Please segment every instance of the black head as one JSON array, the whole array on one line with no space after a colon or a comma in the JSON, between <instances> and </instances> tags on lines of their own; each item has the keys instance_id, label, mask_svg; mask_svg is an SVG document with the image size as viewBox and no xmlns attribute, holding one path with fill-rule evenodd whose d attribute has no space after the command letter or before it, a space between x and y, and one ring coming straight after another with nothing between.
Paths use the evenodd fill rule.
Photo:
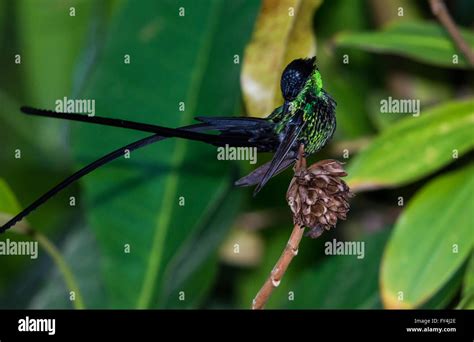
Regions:
<instances>
[{"instance_id":1,"label":"black head","mask_svg":"<svg viewBox=\"0 0 474 342\"><path fill-rule=\"evenodd\" d=\"M290 101L294 100L300 91L301 91L314 69L317 69L316 64L316 56L311 58L303 59L296 59L287 65L282 74L281 81L281 89L283 96L286 101Z\"/></svg>"}]
</instances>

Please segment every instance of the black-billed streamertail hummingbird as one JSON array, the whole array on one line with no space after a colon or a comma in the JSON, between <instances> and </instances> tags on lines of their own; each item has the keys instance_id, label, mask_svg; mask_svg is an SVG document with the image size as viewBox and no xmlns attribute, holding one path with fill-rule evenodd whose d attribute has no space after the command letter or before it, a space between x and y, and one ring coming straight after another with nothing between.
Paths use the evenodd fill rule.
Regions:
<instances>
[{"instance_id":1,"label":"black-billed streamertail hummingbird","mask_svg":"<svg viewBox=\"0 0 474 342\"><path fill-rule=\"evenodd\" d=\"M280 86L284 100L283 105L275 109L267 118L233 117L196 117L200 123L178 128L171 128L123 120L78 114L57 112L22 106L21 111L27 114L71 120L124 128L154 133L154 134L113 151L81 169L55 186L2 226L0 232L6 231L67 186L101 166L123 156L125 151L132 151L163 139L174 137L198 141L217 146L254 147L260 152L274 152L273 159L234 183L238 186L249 186L256 185L254 195L267 183L270 178L289 167L296 161L300 144L304 144L305 155L311 155L324 147L335 131L336 125L335 111L336 103L323 88L321 75L317 67L315 57L307 59L297 59L288 64L282 74ZM215 131L219 134L202 133Z\"/></svg>"}]
</instances>

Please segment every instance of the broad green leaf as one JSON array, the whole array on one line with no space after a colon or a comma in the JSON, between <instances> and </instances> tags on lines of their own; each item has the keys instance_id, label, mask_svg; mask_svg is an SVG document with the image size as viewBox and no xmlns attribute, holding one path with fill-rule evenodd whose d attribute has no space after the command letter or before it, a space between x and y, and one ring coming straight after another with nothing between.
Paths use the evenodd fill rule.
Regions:
<instances>
[{"instance_id":1,"label":"broad green leaf","mask_svg":"<svg viewBox=\"0 0 474 342\"><path fill-rule=\"evenodd\" d=\"M0 128L1 132L0 153L0 178L4 179L15 195L21 208L27 205L62 179L70 174L68 153L63 149L46 145L41 136L35 130L35 119L20 113L20 103L14 100L4 92L0 91ZM77 187L73 186L66 191L55 197L39 210L27 218L30 223L44 233L49 233L58 229L58 223L63 221L78 210L68 205L69 197L75 193ZM9 214L16 214L19 210Z\"/></svg>"},{"instance_id":2,"label":"broad green leaf","mask_svg":"<svg viewBox=\"0 0 474 342\"><path fill-rule=\"evenodd\" d=\"M216 201L216 207L208 211L209 216L204 219L194 234L180 249L169 263L164 276L167 280L160 295L160 306L176 308L191 308L199 306L213 283L217 269L217 259L216 252L219 245L227 234L233 219L238 211L241 198L241 194L235 191L228 193L229 189L224 189L221 194L222 196L222 201ZM187 300L180 300L180 293L186 293ZM200 248L196 249L196 246L205 246L205 248ZM202 285L209 284L208 286Z\"/></svg>"},{"instance_id":3,"label":"broad green leaf","mask_svg":"<svg viewBox=\"0 0 474 342\"><path fill-rule=\"evenodd\" d=\"M88 31L85 43L82 47L80 55L75 65L72 83L71 98L80 98L81 95L86 87L90 77L93 72L101 53L107 39L107 35L113 17L117 14L124 2L121 0L103 0L98 2L94 2L94 6L92 8L92 16L93 20L88 24L93 28Z\"/></svg>"},{"instance_id":4,"label":"broad green leaf","mask_svg":"<svg viewBox=\"0 0 474 342\"><path fill-rule=\"evenodd\" d=\"M2 167L0 174L14 190L23 208L69 173L69 155L64 146L64 123L50 119L28 117L20 113L19 107L26 104L41 107L54 108L54 100L69 95L73 69L89 27L91 0L69 1L54 0L48 1L20 0L6 3L7 15L11 17L5 30L8 41L4 43L5 49L3 58L2 81L3 88L0 94L0 125L1 129L0 160ZM33 226L43 232L50 232L58 227L56 222L63 222L74 209L67 205L66 192L53 199L45 206L28 218ZM69 15L70 6L76 7L76 17ZM68 190L74 192L75 186ZM21 56L21 61L14 59Z\"/></svg>"},{"instance_id":5,"label":"broad green leaf","mask_svg":"<svg viewBox=\"0 0 474 342\"><path fill-rule=\"evenodd\" d=\"M463 54L458 51L445 29L438 24L427 22L417 21L419 22L399 22L388 26L382 31L358 33L341 33L335 39L335 45L342 47L352 47L373 52L394 54L408 57L421 62L443 67L454 68L470 68ZM474 46L474 34L470 31L461 29L460 31L463 37L472 49Z\"/></svg>"},{"instance_id":6,"label":"broad green leaf","mask_svg":"<svg viewBox=\"0 0 474 342\"><path fill-rule=\"evenodd\" d=\"M16 197L11 189L4 179L0 178L0 225L6 222L10 219L21 210L21 206L20 206ZM17 228L24 228L28 226L28 223L25 221L19 222Z\"/></svg>"},{"instance_id":7,"label":"broad green leaf","mask_svg":"<svg viewBox=\"0 0 474 342\"><path fill-rule=\"evenodd\" d=\"M419 307L421 309L446 309L456 296L459 292L462 282L464 267L460 267L450 279L446 282L444 284L429 300Z\"/></svg>"},{"instance_id":8,"label":"broad green leaf","mask_svg":"<svg viewBox=\"0 0 474 342\"><path fill-rule=\"evenodd\" d=\"M7 184L4 180L0 178L0 212L4 214L15 214L20 210L20 206L16 198L11 190Z\"/></svg>"},{"instance_id":9,"label":"broad green leaf","mask_svg":"<svg viewBox=\"0 0 474 342\"><path fill-rule=\"evenodd\" d=\"M455 273L470 254L473 247L474 237L472 233L474 205L472 198L474 191L474 167L470 166L458 171L436 178L419 191L410 201L402 214L399 218L385 251L381 270L381 291L384 305L389 308L413 308L418 307L430 299Z\"/></svg>"},{"instance_id":10,"label":"broad green leaf","mask_svg":"<svg viewBox=\"0 0 474 342\"><path fill-rule=\"evenodd\" d=\"M357 308L361 309L376 308L381 307L378 289L378 282L379 266L383 250L388 237L388 231L384 230L359 241L364 243L364 258L359 258L354 255L326 255L322 264L305 272L291 284L290 288L294 293L294 300L286 300L283 304L284 308L313 309L352 309ZM327 240L324 245L331 244L333 240Z\"/></svg>"},{"instance_id":11,"label":"broad green leaf","mask_svg":"<svg viewBox=\"0 0 474 342\"><path fill-rule=\"evenodd\" d=\"M360 94L370 94L371 82L375 82L366 71L374 66L370 62L374 57L361 51L355 51L350 54L350 72L348 72L348 65L341 62L347 57L342 51L332 49L327 47L332 46L332 39L335 33L341 31L341 23L344 23L344 29L353 30L363 30L368 28L368 24L364 18L367 12L367 3L363 0L346 1L342 0L325 1L316 12L314 20L314 29L317 33L317 42L318 46L317 53L318 66L323 77L324 87L337 102L336 114L337 118L337 129L334 138L352 139L373 133L367 112L367 97ZM354 92L354 87L357 87L358 91Z\"/></svg>"},{"instance_id":12,"label":"broad green leaf","mask_svg":"<svg viewBox=\"0 0 474 342\"><path fill-rule=\"evenodd\" d=\"M75 282L74 277L63 257L51 241L44 235L35 230L31 230L31 226L24 220L17 224L14 229L3 235L6 239L20 241L31 238L36 240L41 247L41 250L38 256L40 258L34 260L30 258L6 257L6 261L0 275L0 289L6 285L2 284L8 282L4 279L8 279L10 284L15 282L13 275L24 268L28 263L37 265L39 263L43 262L43 256L51 257L55 263L55 267L62 272L63 279L60 280L63 284L65 280L70 286L71 290L78 291ZM0 178L0 226L21 210L18 201L4 180ZM26 286L22 285L22 299L11 303L6 293L5 296L6 307L15 307L20 308L33 292L37 291L37 281L30 280ZM77 293L78 308L82 306L82 297ZM27 236L23 235L11 235L13 231L24 234L28 231ZM70 296L69 291L64 291L64 300ZM25 282L25 277L22 277L21 281ZM84 258L80 258L81 262L84 262ZM36 272L32 271L27 273L33 274ZM83 249L80 253L84 253Z\"/></svg>"},{"instance_id":13,"label":"broad green leaf","mask_svg":"<svg viewBox=\"0 0 474 342\"><path fill-rule=\"evenodd\" d=\"M264 0L262 6L251 41L245 51L244 63L241 80L244 98L248 114L252 116L264 117L270 114L274 108L282 104L280 88L280 81L281 73L288 62L296 58L312 56L316 53L315 41L313 33L313 17L315 10L321 5L322 0L284 0L280 1Z\"/></svg>"},{"instance_id":14,"label":"broad green leaf","mask_svg":"<svg viewBox=\"0 0 474 342\"><path fill-rule=\"evenodd\" d=\"M347 169L348 174L347 183L355 190L360 190L399 186L415 181L448 164L470 150L474 145L473 133L474 129L474 98L460 101L453 101L421 112L419 117L410 116L395 123L392 127L385 130L365 149L352 159Z\"/></svg>"},{"instance_id":15,"label":"broad green leaf","mask_svg":"<svg viewBox=\"0 0 474 342\"><path fill-rule=\"evenodd\" d=\"M463 288L464 294L467 294L470 290L474 290L474 251L471 255L466 271L465 275Z\"/></svg>"},{"instance_id":16,"label":"broad green leaf","mask_svg":"<svg viewBox=\"0 0 474 342\"><path fill-rule=\"evenodd\" d=\"M21 0L17 3L19 19L17 28L20 36L22 56L22 66L26 83L25 87L30 95L30 99L36 106L52 108L56 99L68 96L71 89L73 68L78 56L85 41L93 1L87 0L74 1L70 0Z\"/></svg>"},{"instance_id":17,"label":"broad green leaf","mask_svg":"<svg viewBox=\"0 0 474 342\"><path fill-rule=\"evenodd\" d=\"M22 71L20 75L23 79L23 90L26 94L27 104L41 108L55 108L55 101L71 94L73 69L85 41L89 26L93 1L89 0L39 0L19 0L16 5L18 19L16 23L21 59L21 64L17 66ZM43 119L36 122L35 133L40 135L47 145L60 147L63 143L64 134L62 132L64 122Z\"/></svg>"},{"instance_id":18,"label":"broad green leaf","mask_svg":"<svg viewBox=\"0 0 474 342\"><path fill-rule=\"evenodd\" d=\"M172 265L189 246L188 259L203 254L198 265L192 265L194 270L202 269L214 251L215 242L193 243L195 237L211 224L210 218L216 218L216 211L221 210L220 203L230 201L231 193L241 191L231 186L234 176L230 161L218 161L216 148L198 143L171 139L132 153L129 157L106 166L84 179L87 216L103 255L102 272L111 307L115 308L175 306L176 287L189 288L188 283L198 271L174 270ZM249 36L258 7L258 2L234 1L208 1L207 6L192 1L176 2L146 0L137 5L132 1L126 2L112 20L108 40L85 96L96 100L96 115L111 116L175 127L192 123L195 115L234 115L240 100L239 85L240 65L234 62L234 55L241 54ZM73 142L78 160L90 161L111 150L146 135L135 132L95 126L77 125ZM201 289L186 295L186 301L193 302L193 296L202 296L211 281L198 279L193 284ZM166 274L174 275L178 271L188 272L177 282ZM232 220L232 212L228 211L225 219ZM223 221L224 228L231 226ZM130 55L130 65L125 62Z\"/></svg>"},{"instance_id":19,"label":"broad green leaf","mask_svg":"<svg viewBox=\"0 0 474 342\"><path fill-rule=\"evenodd\" d=\"M461 300L459 306L463 309L474 309L474 252L472 252L467 265L463 281L463 287Z\"/></svg>"},{"instance_id":20,"label":"broad green leaf","mask_svg":"<svg viewBox=\"0 0 474 342\"><path fill-rule=\"evenodd\" d=\"M8 291L8 285L13 284L15 276L25 269L32 260L26 257L10 256L2 256L2 268L0 274L0 307L8 296L7 289ZM0 226L7 221L20 210L20 206L16 197L11 189L4 179L0 178ZM0 236L0 240L3 241L7 239L16 241L25 239L16 234L7 233ZM25 227L26 223L22 222L23 227Z\"/></svg>"},{"instance_id":21,"label":"broad green leaf","mask_svg":"<svg viewBox=\"0 0 474 342\"><path fill-rule=\"evenodd\" d=\"M87 309L101 308L105 308L107 299L100 272L100 266L101 256L95 239L92 232L86 228L80 228L71 232L63 241L60 249L65 260L69 265L76 278L82 295L85 300L85 304ZM52 266L46 276L48 280L42 284L40 288L35 294L27 306L32 309L73 309L70 297L70 290L67 288L62 275L59 271L57 267Z\"/></svg>"},{"instance_id":22,"label":"broad green leaf","mask_svg":"<svg viewBox=\"0 0 474 342\"><path fill-rule=\"evenodd\" d=\"M455 92L450 84L443 79L432 75L437 74L445 73L444 69L426 74L421 69L418 73L414 74L390 72L388 82L387 80L388 89L382 89L374 91L367 97L366 102L369 108L369 117L376 128L380 131L392 127L396 121L406 118L407 113L381 113L381 100L391 98L415 99L420 101L420 108L450 101L455 97Z\"/></svg>"},{"instance_id":23,"label":"broad green leaf","mask_svg":"<svg viewBox=\"0 0 474 342\"><path fill-rule=\"evenodd\" d=\"M404 114L379 115L379 98L374 103L374 87L379 88L378 95L384 90L376 85L383 81L394 96L394 90L403 89L403 97L407 97L420 99L422 104L439 102L450 97L442 87L448 89L449 84L440 80L438 86L432 72L428 72L429 78L424 85L424 79L418 74L404 74L391 70L389 65L380 65L377 61L378 56L349 48L331 49L334 35L342 30L340 23L344 23L343 29L347 31L356 32L369 29L374 24L367 21L367 2L358 0L353 1L333 0L322 4L316 13L315 24L319 46L318 55L320 70L324 77L326 90L337 100L337 129L334 138L345 139L350 139L373 134L373 129L372 125L378 128L379 124L391 124L394 118L401 118ZM388 21L412 20L420 17L417 4L409 0L400 1L394 2L372 2L369 10L374 14L375 25L383 24ZM346 147L342 146L337 151L342 155ZM399 16L399 8L402 8L403 16ZM367 70L377 70L376 73L367 72ZM358 91L354 93L353 88L357 87ZM381 79L380 74L386 71ZM404 85L399 86L403 81Z\"/></svg>"},{"instance_id":24,"label":"broad green leaf","mask_svg":"<svg viewBox=\"0 0 474 342\"><path fill-rule=\"evenodd\" d=\"M34 120L33 122L30 117L23 115L20 111L21 103L15 100L4 91L0 91L0 124L2 128L2 146L0 146L0 150L4 152L5 156L9 145L17 144L19 148L22 144L27 144L36 150L37 153L45 149L43 141L36 135L31 133L35 130ZM2 152L1 158L6 159Z\"/></svg>"}]
</instances>

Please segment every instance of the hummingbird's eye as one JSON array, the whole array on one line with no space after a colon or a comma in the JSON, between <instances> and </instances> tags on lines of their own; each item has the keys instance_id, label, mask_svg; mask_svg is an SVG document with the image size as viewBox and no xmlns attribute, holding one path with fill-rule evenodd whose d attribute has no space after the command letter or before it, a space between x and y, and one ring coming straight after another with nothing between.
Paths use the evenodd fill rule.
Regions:
<instances>
[{"instance_id":1,"label":"hummingbird's eye","mask_svg":"<svg viewBox=\"0 0 474 342\"><path fill-rule=\"evenodd\" d=\"M291 101L295 99L299 93L303 88L307 80L313 71L316 67L315 63L315 57L309 59L297 59L288 64L282 74L281 81L281 89L283 97L287 101Z\"/></svg>"}]
</instances>

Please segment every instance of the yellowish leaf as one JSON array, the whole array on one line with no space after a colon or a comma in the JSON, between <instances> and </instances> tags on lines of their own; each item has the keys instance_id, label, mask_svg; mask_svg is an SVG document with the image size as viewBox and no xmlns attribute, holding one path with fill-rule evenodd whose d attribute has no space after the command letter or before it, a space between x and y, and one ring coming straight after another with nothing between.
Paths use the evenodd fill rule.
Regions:
<instances>
[{"instance_id":1,"label":"yellowish leaf","mask_svg":"<svg viewBox=\"0 0 474 342\"><path fill-rule=\"evenodd\" d=\"M243 70L241 76L241 83L247 111L250 116L265 117L276 107L282 104L282 99L279 85L281 73L286 65L295 58L310 57L315 55L316 47L312 21L315 10L320 6L323 0L283 0L279 1L269 0L264 0L253 34L252 39L245 51Z\"/></svg>"}]
</instances>

